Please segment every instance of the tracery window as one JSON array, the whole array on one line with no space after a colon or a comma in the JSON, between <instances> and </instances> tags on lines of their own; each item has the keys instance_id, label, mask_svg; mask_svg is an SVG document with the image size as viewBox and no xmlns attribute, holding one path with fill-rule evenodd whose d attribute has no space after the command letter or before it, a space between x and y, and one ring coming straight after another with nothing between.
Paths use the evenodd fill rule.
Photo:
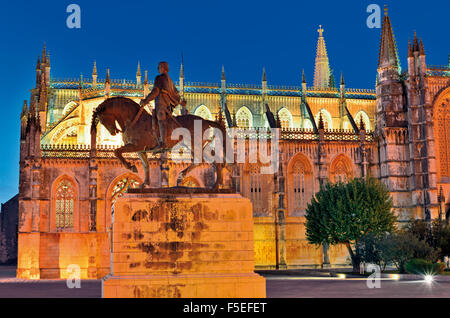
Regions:
<instances>
[{"instance_id":1,"label":"tracery window","mask_svg":"<svg viewBox=\"0 0 450 318\"><path fill-rule=\"evenodd\" d=\"M294 209L294 213L298 213L302 212L306 209L305 190L305 171L304 166L301 162L297 162L293 169L293 176L292 174L293 182L293 191Z\"/></svg>"},{"instance_id":2,"label":"tracery window","mask_svg":"<svg viewBox=\"0 0 450 318\"><path fill-rule=\"evenodd\" d=\"M305 155L299 153L292 159L292 163L289 165L288 172L288 211L291 216L304 216L308 203L310 202L314 192L314 185L312 169L308 159Z\"/></svg>"},{"instance_id":3,"label":"tracery window","mask_svg":"<svg viewBox=\"0 0 450 318\"><path fill-rule=\"evenodd\" d=\"M200 117L206 120L212 120L212 115L210 111L205 105L201 105L200 108L199 106L195 112L195 115Z\"/></svg>"},{"instance_id":4,"label":"tracery window","mask_svg":"<svg viewBox=\"0 0 450 318\"><path fill-rule=\"evenodd\" d=\"M284 129L288 129L292 127L292 123L293 121L291 113L285 107L278 112L279 120L280 118L281 128Z\"/></svg>"},{"instance_id":5,"label":"tracery window","mask_svg":"<svg viewBox=\"0 0 450 318\"><path fill-rule=\"evenodd\" d=\"M252 171L250 175L250 199L253 205L253 207L254 213L258 213L262 212L262 193L261 180L261 176L258 172Z\"/></svg>"},{"instance_id":6,"label":"tracery window","mask_svg":"<svg viewBox=\"0 0 450 318\"><path fill-rule=\"evenodd\" d=\"M450 178L450 100L446 99L447 103L441 103L437 108L435 112L435 116L436 120L435 128L437 131L437 152L439 156L439 174L440 178Z\"/></svg>"},{"instance_id":7,"label":"tracery window","mask_svg":"<svg viewBox=\"0 0 450 318\"><path fill-rule=\"evenodd\" d=\"M132 178L129 178L125 177L117 183L115 187L113 188L111 196L111 202L113 207L118 198L119 198L130 188L138 188L140 185L140 183Z\"/></svg>"},{"instance_id":8,"label":"tracery window","mask_svg":"<svg viewBox=\"0 0 450 318\"><path fill-rule=\"evenodd\" d=\"M192 177L188 177L183 181L183 185L184 187L195 188L199 188L200 186L198 182Z\"/></svg>"},{"instance_id":9,"label":"tracery window","mask_svg":"<svg viewBox=\"0 0 450 318\"><path fill-rule=\"evenodd\" d=\"M330 174L330 181L333 182L337 183L342 182L344 183L348 181L353 177L352 164L351 160L347 157L345 155L341 154L336 157L333 161L331 165Z\"/></svg>"},{"instance_id":10,"label":"tracery window","mask_svg":"<svg viewBox=\"0 0 450 318\"><path fill-rule=\"evenodd\" d=\"M247 107L243 107L237 112L236 119L236 123L238 128L244 129L248 129L253 127L253 120L252 115L250 111Z\"/></svg>"},{"instance_id":11,"label":"tracery window","mask_svg":"<svg viewBox=\"0 0 450 318\"><path fill-rule=\"evenodd\" d=\"M56 190L55 200L56 206L56 229L64 229L73 228L74 224L74 217L75 197L75 193L73 184L68 180L61 181Z\"/></svg>"}]
</instances>

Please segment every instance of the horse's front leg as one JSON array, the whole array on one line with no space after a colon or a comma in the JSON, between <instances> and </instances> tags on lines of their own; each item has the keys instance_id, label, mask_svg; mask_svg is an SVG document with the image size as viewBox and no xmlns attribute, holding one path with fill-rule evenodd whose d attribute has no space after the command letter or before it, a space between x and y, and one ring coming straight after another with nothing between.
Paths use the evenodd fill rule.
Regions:
<instances>
[{"instance_id":1,"label":"horse's front leg","mask_svg":"<svg viewBox=\"0 0 450 318\"><path fill-rule=\"evenodd\" d=\"M123 165L128 169L135 173L137 173L138 172L136 166L131 164L126 161L122 155L124 153L128 153L137 152L140 150L138 146L132 144L128 144L124 146L115 150L114 152L116 156Z\"/></svg>"}]
</instances>

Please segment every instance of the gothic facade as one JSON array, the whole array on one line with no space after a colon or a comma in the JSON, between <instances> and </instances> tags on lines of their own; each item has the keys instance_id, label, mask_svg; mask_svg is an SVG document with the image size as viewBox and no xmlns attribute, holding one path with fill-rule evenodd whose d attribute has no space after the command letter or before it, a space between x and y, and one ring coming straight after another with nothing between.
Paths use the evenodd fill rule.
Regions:
<instances>
[{"instance_id":1,"label":"gothic facade","mask_svg":"<svg viewBox=\"0 0 450 318\"><path fill-rule=\"evenodd\" d=\"M308 244L305 237L305 208L324 181L343 181L356 177L374 176L382 180L388 187L394 199L395 210L401 220L444 217L448 207L443 200L450 197L450 66L433 67L426 64L424 45L417 38L409 45L408 68L402 73L390 19L386 13L383 23L377 77L376 90L347 88L342 75L338 87L334 79L323 36L324 30L320 26L313 87L308 87L304 73L300 86L282 87L269 85L264 71L261 85L237 85L227 83L224 69L220 84L185 82L183 64L177 86L187 103L187 109L176 109L175 113L187 111L207 119L225 118L227 127L281 129L279 170L269 175L260 174L260 163L239 163L228 170L230 185L253 202L255 233L255 260L257 268L292 268L308 266L341 265L348 262L346 249L340 246L318 247ZM71 274L66 269L73 264L80 265L82 278L100 278L109 273L112 213L115 200L131 187L138 187L142 181L142 167L136 155L128 155L128 159L134 161L140 172L136 174L126 170L114 156L113 150L121 146L120 136L112 136L102 126L99 130L96 149L90 149L90 129L92 114L96 107L108 97L125 96L138 102L153 88L146 71L143 80L139 64L135 81L111 79L109 69L104 80L98 79L96 64L91 79L61 80L50 78L51 63L45 46L36 68L36 86L32 91L30 101L24 104L21 119L21 140L19 202L19 243L17 276L23 278L65 278ZM209 165L203 165L187 176L183 182L190 187L208 187L214 184L214 171ZM169 161L170 169L169 184L175 186L178 175L187 165ZM152 186L158 187L159 165L156 158L150 156ZM247 159L252 150L248 138L245 142Z\"/></svg>"}]
</instances>

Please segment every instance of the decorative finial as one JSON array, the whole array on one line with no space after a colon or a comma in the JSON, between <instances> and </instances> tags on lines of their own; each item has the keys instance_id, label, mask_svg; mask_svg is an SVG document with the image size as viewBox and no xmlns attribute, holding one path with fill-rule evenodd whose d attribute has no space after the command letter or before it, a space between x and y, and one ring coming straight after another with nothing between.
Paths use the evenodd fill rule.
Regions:
<instances>
[{"instance_id":1,"label":"decorative finial","mask_svg":"<svg viewBox=\"0 0 450 318\"><path fill-rule=\"evenodd\" d=\"M324 124L322 115L322 111L320 111L319 116L318 130L319 129L324 129Z\"/></svg>"},{"instance_id":2,"label":"decorative finial","mask_svg":"<svg viewBox=\"0 0 450 318\"><path fill-rule=\"evenodd\" d=\"M323 30L322 25L319 25L319 27L318 32L320 37L324 36L323 35L324 29Z\"/></svg>"},{"instance_id":3,"label":"decorative finial","mask_svg":"<svg viewBox=\"0 0 450 318\"><path fill-rule=\"evenodd\" d=\"M388 14L388 11L387 6L385 3L384 8L385 16L389 15Z\"/></svg>"},{"instance_id":4,"label":"decorative finial","mask_svg":"<svg viewBox=\"0 0 450 318\"><path fill-rule=\"evenodd\" d=\"M365 130L365 125L363 120L363 116L360 116L360 130Z\"/></svg>"}]
</instances>

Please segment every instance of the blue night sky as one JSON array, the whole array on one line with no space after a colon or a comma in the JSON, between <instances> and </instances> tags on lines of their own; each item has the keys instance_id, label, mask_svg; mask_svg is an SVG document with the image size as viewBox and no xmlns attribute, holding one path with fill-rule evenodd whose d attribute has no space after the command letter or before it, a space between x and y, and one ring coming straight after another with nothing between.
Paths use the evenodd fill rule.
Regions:
<instances>
[{"instance_id":1,"label":"blue night sky","mask_svg":"<svg viewBox=\"0 0 450 318\"><path fill-rule=\"evenodd\" d=\"M318 25L322 23L331 66L337 80L343 70L347 86L353 88L374 88L380 35L380 29L368 29L366 7L373 2L384 7L385 2L356 0L348 1L250 1L242 0L174 1L86 1L82 0L62 1L1 1L0 15L1 67L0 79L2 120L1 131L3 152L0 161L0 202L5 202L18 192L19 145L20 123L19 116L24 100L29 98L29 91L35 83L35 65L45 40L50 53L53 77L79 77L81 73L90 78L94 59L97 63L100 79L105 77L107 67L111 68L111 78L135 79L136 67L139 59L143 70L148 68L150 79L155 78L157 61L166 60L172 65L170 74L174 79L178 78L181 52L184 53L186 81L219 82L221 67L225 65L228 82L257 84L261 82L262 68L266 67L268 83L276 85L300 85L301 69L305 69L308 85L312 85ZM405 69L408 38L412 37L415 29L424 42L428 64L439 65L447 64L450 47L448 24L449 1L410 1L387 1L403 67ZM66 8L72 2L81 6L82 28L78 30L66 28Z\"/></svg>"}]
</instances>

